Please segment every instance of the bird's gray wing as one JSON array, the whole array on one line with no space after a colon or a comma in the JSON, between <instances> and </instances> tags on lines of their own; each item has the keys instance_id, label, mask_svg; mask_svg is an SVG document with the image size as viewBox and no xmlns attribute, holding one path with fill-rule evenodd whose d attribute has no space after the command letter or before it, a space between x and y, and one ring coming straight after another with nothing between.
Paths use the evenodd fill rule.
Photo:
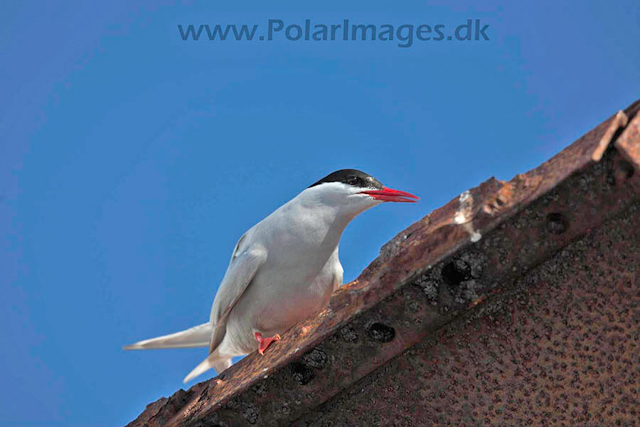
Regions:
<instances>
[{"instance_id":1,"label":"bird's gray wing","mask_svg":"<svg viewBox=\"0 0 640 427\"><path fill-rule=\"evenodd\" d=\"M245 243L247 233L240 238L235 248L228 268L217 292L211 311L210 322L213 328L210 346L210 353L214 351L222 341L226 332L226 324L229 314L234 306L243 294L255 276L260 267L265 261L267 257L267 252L264 247L256 245L250 245Z\"/></svg>"}]
</instances>

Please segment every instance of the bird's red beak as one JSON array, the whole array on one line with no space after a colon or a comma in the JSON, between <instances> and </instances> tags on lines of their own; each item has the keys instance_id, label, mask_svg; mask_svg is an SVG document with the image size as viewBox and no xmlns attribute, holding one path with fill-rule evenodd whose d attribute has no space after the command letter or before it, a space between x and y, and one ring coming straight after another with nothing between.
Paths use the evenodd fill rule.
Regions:
<instances>
[{"instance_id":1,"label":"bird's red beak","mask_svg":"<svg viewBox=\"0 0 640 427\"><path fill-rule=\"evenodd\" d=\"M386 187L380 190L369 190L361 192L368 195L377 200L388 202L396 202L415 203L420 198L416 196L407 192L402 191L388 188Z\"/></svg>"}]
</instances>

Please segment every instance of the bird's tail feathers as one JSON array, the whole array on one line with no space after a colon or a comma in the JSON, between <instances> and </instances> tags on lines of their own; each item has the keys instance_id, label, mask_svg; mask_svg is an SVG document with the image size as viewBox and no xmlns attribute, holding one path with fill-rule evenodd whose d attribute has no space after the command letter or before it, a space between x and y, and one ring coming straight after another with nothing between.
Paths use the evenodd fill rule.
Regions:
<instances>
[{"instance_id":1,"label":"bird's tail feathers","mask_svg":"<svg viewBox=\"0 0 640 427\"><path fill-rule=\"evenodd\" d=\"M175 348L208 347L212 336L212 328L210 323L205 323L186 330L167 335L140 341L124 347L125 350L135 350L154 349Z\"/></svg>"},{"instance_id":2,"label":"bird's tail feathers","mask_svg":"<svg viewBox=\"0 0 640 427\"><path fill-rule=\"evenodd\" d=\"M231 357L218 355L218 352L213 352L203 361L187 375L183 381L184 383L188 382L212 368L214 368L218 374L222 373L223 371L227 369L232 365L232 361Z\"/></svg>"}]
</instances>

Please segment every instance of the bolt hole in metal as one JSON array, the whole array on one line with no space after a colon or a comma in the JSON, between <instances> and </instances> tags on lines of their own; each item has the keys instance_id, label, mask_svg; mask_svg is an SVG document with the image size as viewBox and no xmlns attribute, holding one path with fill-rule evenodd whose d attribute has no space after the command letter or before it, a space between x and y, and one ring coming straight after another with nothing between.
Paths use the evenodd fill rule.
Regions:
<instances>
[{"instance_id":1,"label":"bolt hole in metal","mask_svg":"<svg viewBox=\"0 0 640 427\"><path fill-rule=\"evenodd\" d=\"M315 378L315 372L308 366L302 363L295 362L291 364L292 376L295 381L301 385L305 385Z\"/></svg>"},{"instance_id":2,"label":"bolt hole in metal","mask_svg":"<svg viewBox=\"0 0 640 427\"><path fill-rule=\"evenodd\" d=\"M546 220L547 220L547 230L552 234L558 235L563 233L567 230L569 226L569 222L568 218L563 214L558 212L548 213Z\"/></svg>"},{"instance_id":3,"label":"bolt hole in metal","mask_svg":"<svg viewBox=\"0 0 640 427\"><path fill-rule=\"evenodd\" d=\"M634 168L629 162L622 160L620 163L619 167L623 176L627 179L631 179L634 175L635 174L635 170Z\"/></svg>"},{"instance_id":4,"label":"bolt hole in metal","mask_svg":"<svg viewBox=\"0 0 640 427\"><path fill-rule=\"evenodd\" d=\"M384 343L389 342L393 340L395 336L395 330L393 327L386 325L382 323L377 322L372 324L367 328L367 332L370 338L374 341Z\"/></svg>"},{"instance_id":5,"label":"bolt hole in metal","mask_svg":"<svg viewBox=\"0 0 640 427\"><path fill-rule=\"evenodd\" d=\"M453 260L445 264L442 269L442 278L445 284L451 287L456 287L466 280L470 279L471 275L471 268L468 263L462 260L458 259L459 260Z\"/></svg>"}]
</instances>

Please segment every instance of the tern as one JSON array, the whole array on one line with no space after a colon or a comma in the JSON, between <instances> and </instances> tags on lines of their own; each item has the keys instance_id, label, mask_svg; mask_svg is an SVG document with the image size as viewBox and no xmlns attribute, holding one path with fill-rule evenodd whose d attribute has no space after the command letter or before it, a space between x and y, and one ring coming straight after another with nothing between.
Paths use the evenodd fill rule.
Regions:
<instances>
[{"instance_id":1,"label":"tern","mask_svg":"<svg viewBox=\"0 0 640 427\"><path fill-rule=\"evenodd\" d=\"M314 183L247 231L236 244L228 267L215 297L208 322L177 333L141 341L123 348L130 350L170 348L209 347L209 356L186 376L185 383L213 368L220 374L232 365L232 358L257 351L262 355L267 347L295 325L321 312L328 304L332 293L342 285L343 271L338 255L338 248L341 235L350 221L366 210L385 202L416 202L418 197L406 192L388 188L372 176L355 169L344 169L334 172Z\"/></svg>"}]
</instances>

